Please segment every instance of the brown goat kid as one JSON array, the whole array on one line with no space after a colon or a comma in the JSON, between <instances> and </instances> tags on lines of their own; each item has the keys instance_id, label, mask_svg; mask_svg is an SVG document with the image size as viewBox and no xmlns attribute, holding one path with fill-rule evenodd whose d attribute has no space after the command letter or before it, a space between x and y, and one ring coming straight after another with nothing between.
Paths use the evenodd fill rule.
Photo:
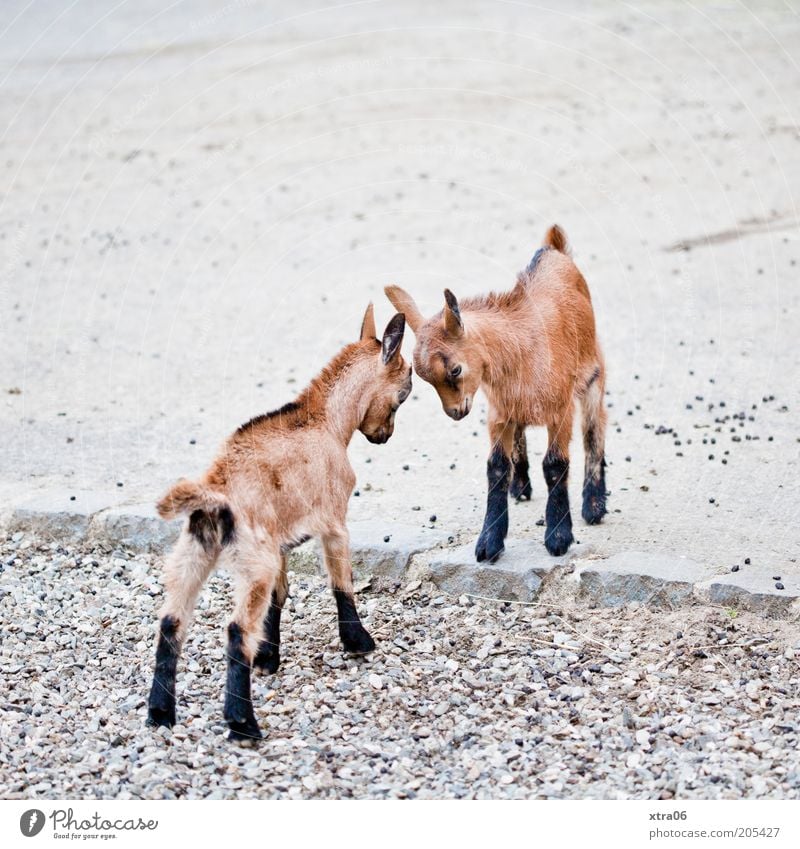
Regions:
<instances>
[{"instance_id":1,"label":"brown goat kid","mask_svg":"<svg viewBox=\"0 0 800 849\"><path fill-rule=\"evenodd\" d=\"M491 448L487 467L488 497L484 524L476 546L476 560L493 562L503 551L508 528L508 490L519 500L531 498L525 431L527 425L545 425L548 430L548 449L542 465L548 489L545 548L554 556L565 553L573 541L567 486L575 398L581 402L586 461L582 513L587 524L599 523L606 512L606 496L604 451L606 416L604 404L605 366L597 340L590 294L586 282L568 254L566 235L554 225L512 291L459 301L446 289L444 310L426 321L410 295L395 285L384 290L396 309L403 312L416 337L414 364L417 374L436 388L445 412L456 421L470 413L477 390L482 387L489 403L488 423Z\"/></svg>"},{"instance_id":2,"label":"brown goat kid","mask_svg":"<svg viewBox=\"0 0 800 849\"><path fill-rule=\"evenodd\" d=\"M165 600L161 612L155 672L149 700L148 724L172 726L175 722L175 682L177 661L200 589L216 565L225 565L233 574L235 610L228 631L228 665L224 712L232 739L261 738L251 702L251 667L275 672L279 665L280 615L288 593L286 555L291 548L312 536L321 538L325 561L338 611L339 634L345 651L361 654L372 651L376 645L362 624L355 608L346 516L348 501L356 481L346 450L356 429L374 443L385 443L393 433L395 412L411 391L411 368L399 354L405 325L402 314L392 317L380 343L376 337L372 304L364 316L359 342L346 346L294 401L275 412L256 417L234 432L200 482L181 480L157 503L162 517L189 516L164 567Z\"/></svg>"}]
</instances>

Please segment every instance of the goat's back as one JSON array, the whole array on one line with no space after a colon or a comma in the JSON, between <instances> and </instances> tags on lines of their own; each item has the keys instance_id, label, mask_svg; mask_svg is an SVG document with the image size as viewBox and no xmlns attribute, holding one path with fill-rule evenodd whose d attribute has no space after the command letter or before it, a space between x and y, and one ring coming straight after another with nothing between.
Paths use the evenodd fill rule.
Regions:
<instances>
[{"instance_id":1,"label":"goat's back","mask_svg":"<svg viewBox=\"0 0 800 849\"><path fill-rule=\"evenodd\" d=\"M354 476L343 448L324 428L312 425L297 425L287 428L265 419L232 435L206 475L205 482L211 488L225 493L237 517L254 527L259 527L287 543L306 535L319 535L328 525L333 511L340 511L349 499L354 483Z\"/></svg>"}]
</instances>

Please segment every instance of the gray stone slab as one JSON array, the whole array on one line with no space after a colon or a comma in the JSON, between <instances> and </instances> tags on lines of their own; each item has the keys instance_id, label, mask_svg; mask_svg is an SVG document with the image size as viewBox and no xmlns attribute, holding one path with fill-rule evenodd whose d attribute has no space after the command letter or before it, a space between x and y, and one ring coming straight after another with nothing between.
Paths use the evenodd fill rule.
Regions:
<instances>
[{"instance_id":1,"label":"gray stone slab","mask_svg":"<svg viewBox=\"0 0 800 849\"><path fill-rule=\"evenodd\" d=\"M406 571L413 556L441 545L447 541L447 534L434 529L397 524L391 521L381 520L348 522L351 540L352 560L356 573L377 575L387 578L400 578Z\"/></svg>"},{"instance_id":2,"label":"gray stone slab","mask_svg":"<svg viewBox=\"0 0 800 849\"><path fill-rule=\"evenodd\" d=\"M567 565L577 558L588 556L590 549L587 544L574 544L566 555L556 558L550 556L540 540L511 539L506 541L506 550L494 564L476 562L474 554L475 541L434 556L428 566L432 581L443 590L454 595L464 594L516 601L532 601L540 590L543 580L554 568Z\"/></svg>"},{"instance_id":3,"label":"gray stone slab","mask_svg":"<svg viewBox=\"0 0 800 849\"><path fill-rule=\"evenodd\" d=\"M12 531L21 530L38 534L45 539L76 542L86 539L93 516L103 510L116 505L125 497L118 491L45 491L14 505L8 520L7 528Z\"/></svg>"},{"instance_id":4,"label":"gray stone slab","mask_svg":"<svg viewBox=\"0 0 800 849\"><path fill-rule=\"evenodd\" d=\"M781 576L784 590L776 589L774 576L781 573L774 570L756 569L744 566L740 571L714 577L697 585L694 592L701 601L767 616L784 617L791 614L800 615L800 584L794 576Z\"/></svg>"},{"instance_id":5,"label":"gray stone slab","mask_svg":"<svg viewBox=\"0 0 800 849\"><path fill-rule=\"evenodd\" d=\"M574 565L573 576L579 595L604 606L618 606L635 601L655 607L674 607L697 601L778 617L800 617L800 585L792 573L782 576L783 590L775 588L774 571L744 567L737 573L715 574L715 570L685 558L662 553L624 552L603 560L589 560L590 546L576 543L563 558L551 558L539 540L511 539L497 564L477 564L474 559L474 542L452 549L445 549L446 533L423 526L399 525L388 519L350 522L351 550L356 582L372 576L395 581L403 577L416 553L433 551L429 566L431 578L445 592L528 602L536 597L546 576L557 566ZM122 504L122 491L68 491L44 492L11 506L2 516L6 531L24 530L48 539L73 542L96 541L140 551L164 552L175 542L182 521L167 522L158 517L152 503ZM292 551L288 567L296 572L323 573L321 550L318 541L312 541Z\"/></svg>"},{"instance_id":6,"label":"gray stone slab","mask_svg":"<svg viewBox=\"0 0 800 849\"><path fill-rule=\"evenodd\" d=\"M415 554L432 549L446 542L447 536L442 532L430 528L399 525L389 520L374 520L347 523L350 534L351 556L356 579L373 576L389 579L400 579L408 568L411 559ZM322 557L320 544L315 541L296 548L290 556L289 567L295 571L315 573L322 571Z\"/></svg>"},{"instance_id":7,"label":"gray stone slab","mask_svg":"<svg viewBox=\"0 0 800 849\"><path fill-rule=\"evenodd\" d=\"M139 551L164 552L176 541L182 526L182 520L167 521L158 516L153 503L141 503L108 509L93 516L89 530L90 539L115 545L120 545Z\"/></svg>"},{"instance_id":8,"label":"gray stone slab","mask_svg":"<svg viewBox=\"0 0 800 849\"><path fill-rule=\"evenodd\" d=\"M607 559L580 564L576 570L575 577L579 584L579 594L605 606L620 606L633 601L655 607L675 607L692 600L694 584L709 577L709 569L687 559L670 555L632 551L621 553Z\"/></svg>"}]
</instances>

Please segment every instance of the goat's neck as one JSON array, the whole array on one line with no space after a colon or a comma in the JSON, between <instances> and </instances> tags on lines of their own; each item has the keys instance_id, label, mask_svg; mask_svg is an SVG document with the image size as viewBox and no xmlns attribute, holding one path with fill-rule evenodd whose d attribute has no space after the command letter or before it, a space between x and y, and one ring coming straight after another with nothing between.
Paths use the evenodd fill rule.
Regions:
<instances>
[{"instance_id":1,"label":"goat's neck","mask_svg":"<svg viewBox=\"0 0 800 849\"><path fill-rule=\"evenodd\" d=\"M343 446L347 446L366 415L370 400L369 387L373 379L373 364L368 361L360 361L352 364L343 370L328 388L324 402L326 427Z\"/></svg>"},{"instance_id":2,"label":"goat's neck","mask_svg":"<svg viewBox=\"0 0 800 849\"><path fill-rule=\"evenodd\" d=\"M509 375L519 373L522 365L522 360L525 354L518 342L519 329L510 317L499 311L487 310L475 310L464 314L464 320L470 335L478 346L484 365L483 379L485 388L492 394L507 381Z\"/></svg>"}]
</instances>

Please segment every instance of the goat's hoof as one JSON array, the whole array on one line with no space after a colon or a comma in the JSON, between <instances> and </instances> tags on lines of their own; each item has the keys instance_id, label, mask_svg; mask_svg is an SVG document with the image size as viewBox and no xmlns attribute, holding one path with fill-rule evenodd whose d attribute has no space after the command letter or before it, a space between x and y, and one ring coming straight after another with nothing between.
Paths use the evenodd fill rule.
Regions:
<instances>
[{"instance_id":1,"label":"goat's hoof","mask_svg":"<svg viewBox=\"0 0 800 849\"><path fill-rule=\"evenodd\" d=\"M476 544L475 553L477 562L481 562L486 561L490 563L494 563L504 551L504 540L499 534L482 532Z\"/></svg>"},{"instance_id":2,"label":"goat's hoof","mask_svg":"<svg viewBox=\"0 0 800 849\"><path fill-rule=\"evenodd\" d=\"M367 654L375 650L376 645L373 639L363 626L359 626L358 628L350 627L347 632L340 632L340 636L343 647L347 653L360 655Z\"/></svg>"},{"instance_id":3,"label":"goat's hoof","mask_svg":"<svg viewBox=\"0 0 800 849\"><path fill-rule=\"evenodd\" d=\"M263 640L260 646L258 652L254 658L253 663L254 667L258 668L268 674L273 674L278 671L280 663L280 655L278 646L273 645Z\"/></svg>"},{"instance_id":4,"label":"goat's hoof","mask_svg":"<svg viewBox=\"0 0 800 849\"><path fill-rule=\"evenodd\" d=\"M588 497L583 501L582 512L582 517L586 523L592 525L600 523L607 512L605 498L592 497Z\"/></svg>"},{"instance_id":5,"label":"goat's hoof","mask_svg":"<svg viewBox=\"0 0 800 849\"><path fill-rule=\"evenodd\" d=\"M571 528L563 528L559 527L551 531L549 529L545 535L545 546L548 552L553 556L560 556L566 553L569 548L574 541L574 539Z\"/></svg>"},{"instance_id":6,"label":"goat's hoof","mask_svg":"<svg viewBox=\"0 0 800 849\"><path fill-rule=\"evenodd\" d=\"M604 480L595 481L588 477L584 482L582 505L582 516L586 523L592 525L601 522L603 517L607 511L606 506L607 492Z\"/></svg>"},{"instance_id":7,"label":"goat's hoof","mask_svg":"<svg viewBox=\"0 0 800 849\"><path fill-rule=\"evenodd\" d=\"M254 717L250 717L242 721L228 721L229 731L228 739L234 741L249 741L254 742L262 739L262 734Z\"/></svg>"},{"instance_id":8,"label":"goat's hoof","mask_svg":"<svg viewBox=\"0 0 800 849\"><path fill-rule=\"evenodd\" d=\"M145 723L151 727L166 727L170 728L176 724L176 718L175 705L154 705L150 704L148 711L148 717Z\"/></svg>"},{"instance_id":9,"label":"goat's hoof","mask_svg":"<svg viewBox=\"0 0 800 849\"><path fill-rule=\"evenodd\" d=\"M511 496L518 501L531 500L532 496L532 486L529 478L519 479L513 477L509 490Z\"/></svg>"}]
</instances>

